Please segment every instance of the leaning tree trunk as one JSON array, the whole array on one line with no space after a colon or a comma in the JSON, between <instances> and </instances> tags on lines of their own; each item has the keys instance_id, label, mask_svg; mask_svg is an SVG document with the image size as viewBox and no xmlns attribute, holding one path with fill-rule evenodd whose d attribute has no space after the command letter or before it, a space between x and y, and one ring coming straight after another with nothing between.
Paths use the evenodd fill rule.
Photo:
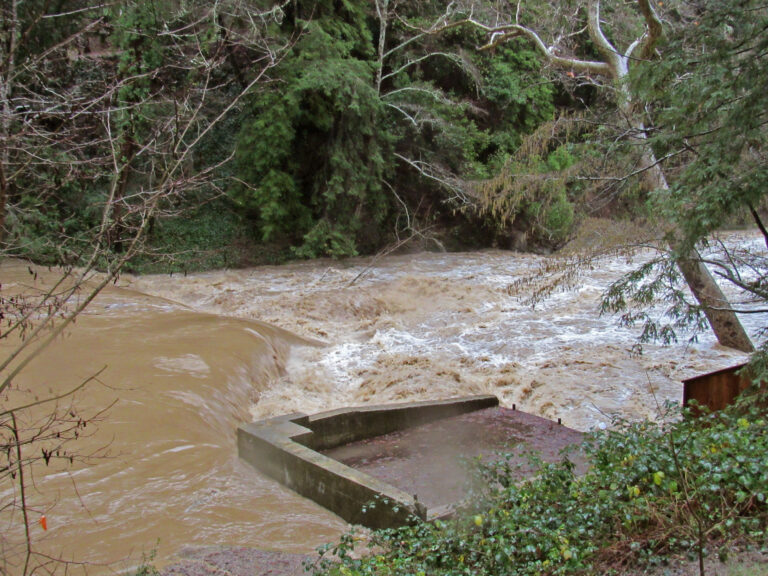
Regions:
<instances>
[{"instance_id":1,"label":"leaning tree trunk","mask_svg":"<svg viewBox=\"0 0 768 576\"><path fill-rule=\"evenodd\" d=\"M725 346L749 353L756 349L726 297L695 248L690 250L678 250L680 246L672 244L671 248L678 253L676 263L691 292L703 311L719 343ZM663 171L648 143L645 143L644 158L644 165L649 167L647 174L651 185L654 189L669 191L669 186ZM637 122L634 128L639 138L646 139L645 127L642 122ZM628 109L627 114L633 114Z\"/></svg>"},{"instance_id":2,"label":"leaning tree trunk","mask_svg":"<svg viewBox=\"0 0 768 576\"><path fill-rule=\"evenodd\" d=\"M691 291L701 306L708 321L720 344L745 352L753 352L755 348L752 342L720 288L698 254L694 250L694 253L680 258L676 262Z\"/></svg>"},{"instance_id":3,"label":"leaning tree trunk","mask_svg":"<svg viewBox=\"0 0 768 576\"><path fill-rule=\"evenodd\" d=\"M593 76L601 76L614 81L618 108L625 114L629 129L641 140L647 177L651 179L650 186L655 189L669 190L665 176L646 139L646 132L642 120L642 113L633 109L632 96L627 82L630 62L653 59L655 47L663 32L662 22L655 10L655 3L650 0L637 0L637 6L646 24L644 32L630 44L625 51L618 50L603 32L600 12L601 0L587 0L587 31L602 59L588 60L563 55L556 45L548 46L536 31L520 24L516 17L515 22L491 26L480 23L471 17L456 24L470 24L484 30L491 40L481 49L489 49L511 38L526 37L547 61L560 69L585 75L588 80ZM708 320L720 344L746 352L752 352L754 347L737 316L698 253L694 250L677 254L677 263L685 280ZM681 246L672 245L672 249L681 252Z\"/></svg>"},{"instance_id":4,"label":"leaning tree trunk","mask_svg":"<svg viewBox=\"0 0 768 576\"><path fill-rule=\"evenodd\" d=\"M588 28L590 35L610 67L618 88L616 92L619 108L624 114L629 125L643 147L644 165L648 167L646 174L653 189L669 191L669 186L661 166L648 142L642 112L635 109L628 81L629 67L632 57L652 58L654 47L662 33L662 24L650 0L638 0L638 6L646 23L645 33L631 44L623 54L616 50L602 32L600 16L600 0L589 0ZM745 352L754 352L754 346L727 299L695 249L688 250L674 244L670 248L676 252L676 262L695 299L701 307L714 333L720 344Z\"/></svg>"},{"instance_id":5,"label":"leaning tree trunk","mask_svg":"<svg viewBox=\"0 0 768 576\"><path fill-rule=\"evenodd\" d=\"M588 0L588 33L600 52L617 86L615 93L619 108L623 112L630 127L643 146L644 165L648 167L647 174L653 189L669 191L669 186L663 171L647 139L646 131L642 117L643 112L634 109L633 100L628 82L629 66L633 57L652 58L655 45L662 33L662 24L650 0L638 0L638 6L646 23L646 31L622 53L616 49L603 33L600 15L600 0ZM754 352L754 346L728 301L696 250L681 250L681 245L671 245L672 250L678 252L676 262L695 299L701 307L712 329L720 344L745 352ZM604 73L599 66L589 65L594 73Z\"/></svg>"}]
</instances>

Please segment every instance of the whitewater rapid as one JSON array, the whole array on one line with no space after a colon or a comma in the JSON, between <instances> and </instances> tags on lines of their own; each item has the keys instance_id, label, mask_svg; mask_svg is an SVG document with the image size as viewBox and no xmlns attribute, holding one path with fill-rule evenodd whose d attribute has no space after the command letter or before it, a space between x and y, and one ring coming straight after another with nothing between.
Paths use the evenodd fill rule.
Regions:
<instances>
[{"instance_id":1,"label":"whitewater rapid","mask_svg":"<svg viewBox=\"0 0 768 576\"><path fill-rule=\"evenodd\" d=\"M265 388L251 410L254 418L295 411L313 412L348 405L443 398L478 393L496 393L504 404L550 418L561 418L565 424L583 430L609 425L614 418L654 418L661 404L681 401L683 379L744 361L747 356L717 344L710 332L700 333L692 343L684 333L674 345L644 344L642 356L636 354L640 328L621 327L617 317L598 313L602 295L609 284L651 256L647 251L601 258L581 271L575 286L558 290L533 307L525 290L510 290L517 281L541 274L554 257L493 250L467 253L424 253L397 255L375 260L321 261L193 274L183 277L154 276L124 279L132 288L183 303L197 310L241 318L257 319L317 341L317 345L292 347L282 375ZM752 232L728 234L727 243L754 251L765 251L762 237ZM748 314L741 317L754 340L766 322L765 314Z\"/></svg>"}]
</instances>

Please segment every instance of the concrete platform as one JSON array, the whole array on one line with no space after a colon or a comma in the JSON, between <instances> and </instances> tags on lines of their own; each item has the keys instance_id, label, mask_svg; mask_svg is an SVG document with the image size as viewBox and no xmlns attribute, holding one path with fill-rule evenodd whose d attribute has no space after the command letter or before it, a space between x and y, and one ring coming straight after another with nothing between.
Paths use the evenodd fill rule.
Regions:
<instances>
[{"instance_id":1,"label":"concrete platform","mask_svg":"<svg viewBox=\"0 0 768 576\"><path fill-rule=\"evenodd\" d=\"M488 462L499 459L499 453L508 454L511 464L518 466L517 476L520 480L536 472L525 455L526 451L535 450L542 459L549 462L559 461L562 449L581 442L581 433L540 417L502 407L493 407L443 419L416 427L339 446L322 452L327 456L413 495L431 511L454 505L466 497L468 485L472 478L470 467L479 461ZM584 461L580 454L573 454L577 467L584 468Z\"/></svg>"},{"instance_id":2,"label":"concrete platform","mask_svg":"<svg viewBox=\"0 0 768 576\"><path fill-rule=\"evenodd\" d=\"M580 433L543 418L499 407L496 396L479 396L434 402L423 402L342 409L315 415L293 414L252 423L238 428L239 456L259 470L329 509L349 522L376 528L389 527L441 515L466 497L466 481L469 477L463 462L476 457L487 459L498 451L515 451L517 461L524 463L521 452L535 450L547 461L559 459L560 449L582 440ZM531 474L532 470L523 464L519 477Z\"/></svg>"}]
</instances>

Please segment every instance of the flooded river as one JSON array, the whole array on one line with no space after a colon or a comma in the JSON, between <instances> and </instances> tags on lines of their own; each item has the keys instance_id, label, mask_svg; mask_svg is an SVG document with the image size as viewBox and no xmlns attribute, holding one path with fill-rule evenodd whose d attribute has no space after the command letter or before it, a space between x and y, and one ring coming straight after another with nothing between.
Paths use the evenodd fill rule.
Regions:
<instances>
[{"instance_id":1,"label":"flooded river","mask_svg":"<svg viewBox=\"0 0 768 576\"><path fill-rule=\"evenodd\" d=\"M538 270L545 257L496 251L453 254L427 253L387 257L370 266L370 260L325 261L178 276L123 277L93 303L72 329L24 372L18 384L40 394L66 389L104 368L98 380L77 395L78 409L93 412L110 407L92 434L78 442L77 450L97 456L89 464L57 469L36 466L33 529L38 547L49 555L93 563L87 573L118 571L155 548L162 566L187 545L239 545L306 553L339 535L346 527L339 519L238 462L235 444L235 426L247 420L294 411L313 412L345 405L442 398L479 393L498 394L503 404L551 418L581 430L610 424L612 417L653 418L658 402L681 399L681 379L742 361L745 356L717 345L709 334L668 347L647 345L642 356L630 354L639 331L618 326L617 318L598 316L600 292L632 264L622 258L607 259L584 273L576 289L556 293L535 308L509 294L509 284ZM24 264L6 263L0 268L3 296L32 282ZM731 236L730 241L764 251L759 237L746 233ZM19 531L20 517L0 513L0 533ZM754 336L766 318L755 314L743 318ZM36 520L45 512L49 530L42 532Z\"/></svg>"},{"instance_id":2,"label":"flooded river","mask_svg":"<svg viewBox=\"0 0 768 576\"><path fill-rule=\"evenodd\" d=\"M37 551L67 561L87 562L89 566L70 566L70 574L117 574L155 552L157 566L170 562L183 546L227 544L306 552L336 538L347 526L337 517L257 473L237 458L235 432L237 425L250 419L249 407L259 401L259 394L282 376L289 347L301 344L301 339L260 322L210 315L126 289L110 287L94 302L72 328L16 379L18 388L32 391L20 402L17 394L0 400L0 407L66 391L103 369L98 382L87 385L74 399L79 418L107 411L83 430L84 437L69 446L77 455L92 456L87 464L75 461L73 466L38 462L30 479L31 532ZM24 519L0 506L0 574L21 574L19 542ZM31 283L27 267L2 265L3 292L16 280L19 285ZM14 498L6 480L0 486L0 504L7 504ZM24 427L33 430L44 413L37 412ZM46 514L47 532L38 523L42 514ZM49 273L43 268L39 273L42 280ZM60 408L68 412L66 400Z\"/></svg>"}]
</instances>

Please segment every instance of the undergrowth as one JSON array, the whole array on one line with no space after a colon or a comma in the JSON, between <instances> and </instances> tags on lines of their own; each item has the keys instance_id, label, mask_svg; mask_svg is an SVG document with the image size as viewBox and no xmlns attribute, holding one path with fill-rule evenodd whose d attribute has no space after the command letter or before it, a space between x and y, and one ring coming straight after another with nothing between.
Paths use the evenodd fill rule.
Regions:
<instances>
[{"instance_id":1,"label":"undergrowth","mask_svg":"<svg viewBox=\"0 0 768 576\"><path fill-rule=\"evenodd\" d=\"M503 459L479 470L491 487L451 521L418 522L408 527L375 532L369 545L374 552L359 558L352 553L356 539L350 534L322 551L316 574L343 575L465 575L612 574L634 567L647 568L681 557L697 561L702 575L706 556L726 558L733 545L766 549L768 520L768 420L759 402L696 418L671 411L659 422L618 422L612 429L589 434L583 447L592 463L587 473L578 477L566 456L559 464L540 464L538 476L521 483L515 481L515 469ZM335 556L334 563L325 559L329 552Z\"/></svg>"}]
</instances>

